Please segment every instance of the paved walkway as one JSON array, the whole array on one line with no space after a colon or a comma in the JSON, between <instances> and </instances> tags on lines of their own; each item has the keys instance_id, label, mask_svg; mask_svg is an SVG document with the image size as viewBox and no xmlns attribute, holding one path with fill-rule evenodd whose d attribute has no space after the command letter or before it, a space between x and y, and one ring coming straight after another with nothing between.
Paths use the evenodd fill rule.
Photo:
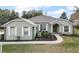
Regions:
<instances>
[{"instance_id":1,"label":"paved walkway","mask_svg":"<svg viewBox=\"0 0 79 59\"><path fill-rule=\"evenodd\" d=\"M16 42L0 42L2 44L58 44L63 42L63 38L60 36L58 35L60 34L56 34L54 35L58 38L57 39L56 41L28 41Z\"/></svg>"}]
</instances>

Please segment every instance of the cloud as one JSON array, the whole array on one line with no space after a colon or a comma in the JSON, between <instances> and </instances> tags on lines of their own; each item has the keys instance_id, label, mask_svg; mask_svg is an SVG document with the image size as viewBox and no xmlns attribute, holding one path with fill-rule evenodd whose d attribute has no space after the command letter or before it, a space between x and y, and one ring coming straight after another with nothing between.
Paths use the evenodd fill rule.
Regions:
<instances>
[{"instance_id":1,"label":"cloud","mask_svg":"<svg viewBox=\"0 0 79 59\"><path fill-rule=\"evenodd\" d=\"M71 11L75 10L77 9L73 6L67 6L67 9Z\"/></svg>"},{"instance_id":2,"label":"cloud","mask_svg":"<svg viewBox=\"0 0 79 59\"><path fill-rule=\"evenodd\" d=\"M58 9L60 10L52 11L48 11L47 14L63 14L61 13L65 12L67 11L64 9Z\"/></svg>"},{"instance_id":3,"label":"cloud","mask_svg":"<svg viewBox=\"0 0 79 59\"><path fill-rule=\"evenodd\" d=\"M31 7L21 6L17 6L15 9L15 11L19 13L19 17L20 16L22 15L22 11L26 11L35 10L39 10L40 7Z\"/></svg>"},{"instance_id":4,"label":"cloud","mask_svg":"<svg viewBox=\"0 0 79 59\"><path fill-rule=\"evenodd\" d=\"M48 12L46 13L48 16L52 16L56 18L59 18L62 13L67 11L64 9L58 9L60 10L52 11L54 10L50 11L46 11Z\"/></svg>"},{"instance_id":5,"label":"cloud","mask_svg":"<svg viewBox=\"0 0 79 59\"><path fill-rule=\"evenodd\" d=\"M65 9L60 9L56 11L53 11L53 14L63 14L61 13L65 12L67 11Z\"/></svg>"}]
</instances>

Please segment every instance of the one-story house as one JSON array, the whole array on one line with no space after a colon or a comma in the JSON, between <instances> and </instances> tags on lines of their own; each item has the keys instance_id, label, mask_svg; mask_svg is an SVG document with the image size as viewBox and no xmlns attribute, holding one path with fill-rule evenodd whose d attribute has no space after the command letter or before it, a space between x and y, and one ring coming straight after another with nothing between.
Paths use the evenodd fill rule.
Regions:
<instances>
[{"instance_id":1,"label":"one-story house","mask_svg":"<svg viewBox=\"0 0 79 59\"><path fill-rule=\"evenodd\" d=\"M20 35L20 39L23 40L31 40L35 38L37 32L42 31L46 31L53 34L54 33L58 33L70 35L73 34L73 23L68 20L64 19L56 18L49 16L35 16L37 17L33 17L29 19L20 18L12 20L2 25L1 27L4 27L4 32L5 30L4 35L5 39L8 40L17 40L17 36L18 38Z\"/></svg>"}]
</instances>

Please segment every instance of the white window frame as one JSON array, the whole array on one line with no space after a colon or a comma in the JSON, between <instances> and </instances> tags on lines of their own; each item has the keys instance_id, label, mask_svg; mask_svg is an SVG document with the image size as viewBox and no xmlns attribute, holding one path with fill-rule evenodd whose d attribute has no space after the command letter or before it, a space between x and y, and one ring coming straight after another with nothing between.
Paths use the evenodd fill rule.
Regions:
<instances>
[{"instance_id":1,"label":"white window frame","mask_svg":"<svg viewBox=\"0 0 79 59\"><path fill-rule=\"evenodd\" d=\"M46 31L47 29L47 28L46 24L42 24L40 24L40 31ZM44 28L44 25L45 25L45 29L41 29L41 25L43 25Z\"/></svg>"},{"instance_id":2,"label":"white window frame","mask_svg":"<svg viewBox=\"0 0 79 59\"><path fill-rule=\"evenodd\" d=\"M40 24L38 24L38 29L40 32Z\"/></svg>"},{"instance_id":3,"label":"white window frame","mask_svg":"<svg viewBox=\"0 0 79 59\"><path fill-rule=\"evenodd\" d=\"M26 36L24 34L24 27L27 27L29 29L27 30L28 32L27 36L30 36L30 27L24 26L22 28L22 36Z\"/></svg>"},{"instance_id":4,"label":"white window frame","mask_svg":"<svg viewBox=\"0 0 79 59\"><path fill-rule=\"evenodd\" d=\"M48 31L48 24L46 24L46 31Z\"/></svg>"},{"instance_id":5,"label":"white window frame","mask_svg":"<svg viewBox=\"0 0 79 59\"><path fill-rule=\"evenodd\" d=\"M17 27L13 26L9 26L8 29L8 35L11 36L12 36L10 32L11 32L11 27L14 27L15 29L15 35L13 36L17 36Z\"/></svg>"},{"instance_id":6,"label":"white window frame","mask_svg":"<svg viewBox=\"0 0 79 59\"><path fill-rule=\"evenodd\" d=\"M68 31L65 31L65 27L67 26L64 26L64 32L69 32L70 30L68 25L67 28L68 26Z\"/></svg>"}]
</instances>

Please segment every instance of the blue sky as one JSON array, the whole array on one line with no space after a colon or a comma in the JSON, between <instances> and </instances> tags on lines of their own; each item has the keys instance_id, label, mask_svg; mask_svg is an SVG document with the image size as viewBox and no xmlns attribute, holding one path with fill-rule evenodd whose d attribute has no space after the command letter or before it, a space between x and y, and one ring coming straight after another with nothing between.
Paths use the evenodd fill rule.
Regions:
<instances>
[{"instance_id":1,"label":"blue sky","mask_svg":"<svg viewBox=\"0 0 79 59\"><path fill-rule=\"evenodd\" d=\"M28 11L34 9L38 10L42 10L44 13L45 14L49 16L50 16L54 17L59 18L62 13L65 12L67 13L68 19L72 13L74 13L75 8L72 6L46 6L36 7L32 8L34 7L24 7L20 6L22 7L14 6L0 6L1 9L4 9L15 10L15 11L20 13L20 15L23 10L24 10Z\"/></svg>"},{"instance_id":2,"label":"blue sky","mask_svg":"<svg viewBox=\"0 0 79 59\"><path fill-rule=\"evenodd\" d=\"M79 1L77 0L0 0L0 8L3 9L16 10L14 11L19 12L20 16L22 15L22 11L25 10L27 11L35 9L36 10L42 10L44 13L45 14L49 16L50 16L54 17L59 18L62 13L65 12L67 13L68 18L70 18L70 15L75 12L72 10L74 10L76 9L72 6L78 6L79 5Z\"/></svg>"}]
</instances>

